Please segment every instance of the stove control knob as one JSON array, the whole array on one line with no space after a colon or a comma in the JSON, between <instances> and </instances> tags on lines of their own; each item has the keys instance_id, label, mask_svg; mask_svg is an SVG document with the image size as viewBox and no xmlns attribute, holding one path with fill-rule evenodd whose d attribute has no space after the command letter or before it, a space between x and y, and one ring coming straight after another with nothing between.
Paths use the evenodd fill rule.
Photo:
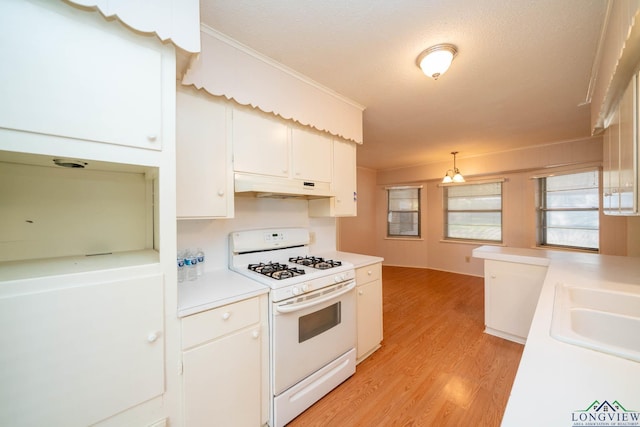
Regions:
<instances>
[{"instance_id":1,"label":"stove control knob","mask_svg":"<svg viewBox=\"0 0 640 427\"><path fill-rule=\"evenodd\" d=\"M345 279L344 275L337 275L334 277L334 281L337 283L344 281Z\"/></svg>"},{"instance_id":2,"label":"stove control knob","mask_svg":"<svg viewBox=\"0 0 640 427\"><path fill-rule=\"evenodd\" d=\"M293 287L292 290L292 294L295 295L299 295L301 292L299 288L297 287Z\"/></svg>"},{"instance_id":3,"label":"stove control knob","mask_svg":"<svg viewBox=\"0 0 640 427\"><path fill-rule=\"evenodd\" d=\"M305 292L309 291L309 287L308 284L303 284L302 287L302 291Z\"/></svg>"}]
</instances>

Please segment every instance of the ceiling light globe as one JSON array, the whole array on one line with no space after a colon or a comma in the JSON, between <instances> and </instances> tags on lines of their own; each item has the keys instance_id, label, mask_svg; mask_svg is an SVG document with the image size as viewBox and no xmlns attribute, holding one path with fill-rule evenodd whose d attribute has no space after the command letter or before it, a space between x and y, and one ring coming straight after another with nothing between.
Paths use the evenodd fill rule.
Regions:
<instances>
[{"instance_id":1,"label":"ceiling light globe","mask_svg":"<svg viewBox=\"0 0 640 427\"><path fill-rule=\"evenodd\" d=\"M447 71L451 64L453 58L453 54L448 51L437 51L428 55L421 61L420 66L425 75L436 79Z\"/></svg>"},{"instance_id":2,"label":"ceiling light globe","mask_svg":"<svg viewBox=\"0 0 640 427\"><path fill-rule=\"evenodd\" d=\"M449 184L447 183L452 183L453 181L451 176L447 174L444 178L443 177L442 183Z\"/></svg>"},{"instance_id":3,"label":"ceiling light globe","mask_svg":"<svg viewBox=\"0 0 640 427\"><path fill-rule=\"evenodd\" d=\"M456 173L453 178L452 181L456 183L466 182L463 176L459 173Z\"/></svg>"},{"instance_id":4,"label":"ceiling light globe","mask_svg":"<svg viewBox=\"0 0 640 427\"><path fill-rule=\"evenodd\" d=\"M447 71L450 66L453 59L457 55L457 50L455 46L448 44L440 44L431 47L422 52L417 59L417 65L420 67L424 74L436 80Z\"/></svg>"}]
</instances>

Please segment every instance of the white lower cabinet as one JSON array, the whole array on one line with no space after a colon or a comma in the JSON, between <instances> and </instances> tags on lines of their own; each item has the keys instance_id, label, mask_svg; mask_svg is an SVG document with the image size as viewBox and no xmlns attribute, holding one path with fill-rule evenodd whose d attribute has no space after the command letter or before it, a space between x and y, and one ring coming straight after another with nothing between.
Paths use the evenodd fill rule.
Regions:
<instances>
[{"instance_id":1,"label":"white lower cabinet","mask_svg":"<svg viewBox=\"0 0 640 427\"><path fill-rule=\"evenodd\" d=\"M226 426L263 426L268 420L267 371L267 347L266 296L260 296L183 318L183 397L184 423L185 427Z\"/></svg>"},{"instance_id":2,"label":"white lower cabinet","mask_svg":"<svg viewBox=\"0 0 640 427\"><path fill-rule=\"evenodd\" d=\"M502 338L521 343L525 343L529 331L540 293L547 271L547 266L490 260L486 259L485 264L485 332Z\"/></svg>"},{"instance_id":3,"label":"white lower cabinet","mask_svg":"<svg viewBox=\"0 0 640 427\"><path fill-rule=\"evenodd\" d=\"M27 426L62 425L71 426L92 425L162 395L165 391L164 358L163 274L137 275L133 272L129 278L115 278L119 273L106 271L3 282L0 296L0 425Z\"/></svg>"},{"instance_id":4,"label":"white lower cabinet","mask_svg":"<svg viewBox=\"0 0 640 427\"><path fill-rule=\"evenodd\" d=\"M381 264L378 263L356 269L357 317L357 349L356 358L358 363L370 355L380 347L383 336L383 329Z\"/></svg>"}]
</instances>

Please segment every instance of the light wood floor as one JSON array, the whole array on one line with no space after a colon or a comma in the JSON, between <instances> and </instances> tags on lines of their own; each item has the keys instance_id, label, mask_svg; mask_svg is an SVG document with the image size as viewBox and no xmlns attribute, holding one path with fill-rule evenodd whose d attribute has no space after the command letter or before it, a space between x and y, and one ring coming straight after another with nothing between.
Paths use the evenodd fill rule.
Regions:
<instances>
[{"instance_id":1,"label":"light wood floor","mask_svg":"<svg viewBox=\"0 0 640 427\"><path fill-rule=\"evenodd\" d=\"M484 321L483 278L423 269L392 267L383 267L383 292L384 338L382 348L358 365L354 375L290 423L288 427L315 426L499 426L524 346L483 333Z\"/></svg>"}]
</instances>

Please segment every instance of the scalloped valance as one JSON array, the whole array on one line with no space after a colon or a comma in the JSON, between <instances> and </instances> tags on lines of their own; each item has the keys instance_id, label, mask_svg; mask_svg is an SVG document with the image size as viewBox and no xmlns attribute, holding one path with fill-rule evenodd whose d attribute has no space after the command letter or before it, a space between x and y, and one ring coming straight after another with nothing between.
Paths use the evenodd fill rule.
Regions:
<instances>
[{"instance_id":1,"label":"scalloped valance","mask_svg":"<svg viewBox=\"0 0 640 427\"><path fill-rule=\"evenodd\" d=\"M192 85L213 95L232 99L242 105L250 105L265 112L274 114L358 143L363 142L362 117L364 107L342 96L294 71L206 26L202 25L202 52L194 57L181 83L185 85Z\"/></svg>"},{"instance_id":2,"label":"scalloped valance","mask_svg":"<svg viewBox=\"0 0 640 427\"><path fill-rule=\"evenodd\" d=\"M169 41L186 51L196 53L200 51L200 27L199 0L194 0L65 0L74 5L98 9L106 18L115 17L128 26L143 33L155 33L160 40Z\"/></svg>"}]
</instances>

